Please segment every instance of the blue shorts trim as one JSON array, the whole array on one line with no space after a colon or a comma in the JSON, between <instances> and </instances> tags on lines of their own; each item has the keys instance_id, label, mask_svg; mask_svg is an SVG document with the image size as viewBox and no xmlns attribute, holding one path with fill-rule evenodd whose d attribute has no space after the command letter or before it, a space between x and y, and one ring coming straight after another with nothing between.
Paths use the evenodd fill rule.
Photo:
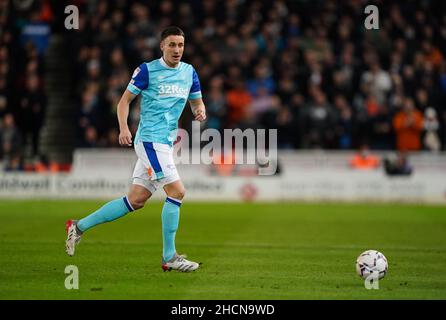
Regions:
<instances>
[{"instance_id":1,"label":"blue shorts trim","mask_svg":"<svg viewBox=\"0 0 446 320\"><path fill-rule=\"evenodd\" d=\"M152 142L143 142L143 145L145 149L149 161L152 167L153 168L158 179L160 179L164 177L164 172L163 174L162 169L157 156L156 154L156 150L154 150Z\"/></svg>"}]
</instances>

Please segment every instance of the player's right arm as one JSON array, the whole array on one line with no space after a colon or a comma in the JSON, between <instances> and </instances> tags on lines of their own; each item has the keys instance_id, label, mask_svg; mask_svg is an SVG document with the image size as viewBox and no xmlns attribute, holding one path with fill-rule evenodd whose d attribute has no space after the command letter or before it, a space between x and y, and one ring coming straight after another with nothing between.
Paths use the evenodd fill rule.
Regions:
<instances>
[{"instance_id":1,"label":"player's right arm","mask_svg":"<svg viewBox=\"0 0 446 320\"><path fill-rule=\"evenodd\" d=\"M125 90L118 104L117 109L117 114L119 125L120 130L119 139L119 145L125 145L130 146L132 142L132 135L129 129L127 122L128 117L129 113L129 106L131 102L136 96L136 94L134 94L128 90Z\"/></svg>"},{"instance_id":2,"label":"player's right arm","mask_svg":"<svg viewBox=\"0 0 446 320\"><path fill-rule=\"evenodd\" d=\"M129 106L131 102L136 96L140 94L142 90L147 89L149 79L147 65L143 63L137 68L136 68L132 76L132 78L121 98L118 104L117 109L117 115L120 129L119 140L120 145L124 145L130 146L132 142L132 136L130 131L128 127L127 121L129 113Z\"/></svg>"}]
</instances>

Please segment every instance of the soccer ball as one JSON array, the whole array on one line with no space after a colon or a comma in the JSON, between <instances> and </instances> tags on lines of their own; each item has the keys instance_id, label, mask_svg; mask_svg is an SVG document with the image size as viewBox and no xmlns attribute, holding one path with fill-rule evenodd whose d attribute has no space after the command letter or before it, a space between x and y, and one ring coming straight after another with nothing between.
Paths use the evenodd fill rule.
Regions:
<instances>
[{"instance_id":1,"label":"soccer ball","mask_svg":"<svg viewBox=\"0 0 446 320\"><path fill-rule=\"evenodd\" d=\"M364 280L369 279L377 279L375 278L382 279L386 275L388 268L388 263L386 258L381 252L374 250L367 250L360 255L357 259L356 264L356 270L359 276Z\"/></svg>"}]
</instances>

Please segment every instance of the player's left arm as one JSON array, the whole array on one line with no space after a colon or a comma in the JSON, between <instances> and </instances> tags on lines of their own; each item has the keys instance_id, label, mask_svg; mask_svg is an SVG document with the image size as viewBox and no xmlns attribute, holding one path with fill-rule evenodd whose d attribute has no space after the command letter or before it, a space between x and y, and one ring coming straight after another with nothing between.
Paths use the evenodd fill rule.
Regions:
<instances>
[{"instance_id":1,"label":"player's left arm","mask_svg":"<svg viewBox=\"0 0 446 320\"><path fill-rule=\"evenodd\" d=\"M188 99L191 106L191 109L196 121L204 121L206 118L206 110L205 105L203 101L201 91L201 87L198 75L195 70L196 69L193 69L192 76L192 84L189 95Z\"/></svg>"},{"instance_id":2,"label":"player's left arm","mask_svg":"<svg viewBox=\"0 0 446 320\"><path fill-rule=\"evenodd\" d=\"M200 122L205 120L206 118L206 110L205 105L202 98L197 98L199 99L195 99L189 100L191 107L192 112L195 118L195 120L200 121Z\"/></svg>"}]
</instances>

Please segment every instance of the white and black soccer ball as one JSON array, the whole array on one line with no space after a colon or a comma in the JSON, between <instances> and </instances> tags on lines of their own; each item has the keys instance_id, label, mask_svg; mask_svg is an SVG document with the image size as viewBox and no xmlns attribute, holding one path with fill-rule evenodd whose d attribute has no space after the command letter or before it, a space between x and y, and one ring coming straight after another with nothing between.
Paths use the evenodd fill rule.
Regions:
<instances>
[{"instance_id":1,"label":"white and black soccer ball","mask_svg":"<svg viewBox=\"0 0 446 320\"><path fill-rule=\"evenodd\" d=\"M376 278L381 279L385 276L388 270L388 263L386 258L381 252L374 250L367 250L360 255L357 259L356 264L356 270L359 276L364 280L372 278Z\"/></svg>"}]
</instances>

